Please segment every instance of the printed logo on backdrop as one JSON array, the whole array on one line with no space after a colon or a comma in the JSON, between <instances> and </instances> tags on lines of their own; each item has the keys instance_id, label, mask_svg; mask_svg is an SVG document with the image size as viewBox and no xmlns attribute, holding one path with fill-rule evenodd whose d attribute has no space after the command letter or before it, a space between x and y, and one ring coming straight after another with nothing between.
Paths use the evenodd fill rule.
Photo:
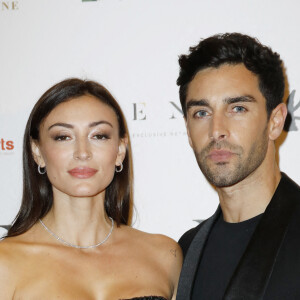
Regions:
<instances>
[{"instance_id":1,"label":"printed logo on backdrop","mask_svg":"<svg viewBox=\"0 0 300 300\"><path fill-rule=\"evenodd\" d=\"M131 134L132 138L146 138L167 137L174 137L185 136L187 135L185 129L180 131L176 130L162 130L156 131L151 130L133 131ZM147 102L134 102L132 109L132 120L137 126L142 122L146 122L149 120L149 113L147 110ZM169 100L168 104L168 108L165 114L165 121L175 122L178 121L182 122L183 114L181 107L174 102Z\"/></svg>"},{"instance_id":2,"label":"printed logo on backdrop","mask_svg":"<svg viewBox=\"0 0 300 300\"><path fill-rule=\"evenodd\" d=\"M146 102L140 102L138 103L133 103L133 119L134 121L141 120L145 120L147 119L146 106ZM169 112L170 114L168 118L171 119L177 119L179 114L180 117L183 117L183 112L181 108L174 102L173 101L169 101L170 107L173 109Z\"/></svg>"},{"instance_id":3,"label":"printed logo on backdrop","mask_svg":"<svg viewBox=\"0 0 300 300\"><path fill-rule=\"evenodd\" d=\"M19 1L0 1L1 5L1 11L15 11L19 9Z\"/></svg>"},{"instance_id":4,"label":"printed logo on backdrop","mask_svg":"<svg viewBox=\"0 0 300 300\"><path fill-rule=\"evenodd\" d=\"M294 89L290 94L287 99L287 105L288 113L284 127L284 129L286 132L291 131L299 131L296 120L300 120L300 110L297 117L296 113L300 106L300 102L299 100L297 104L295 104L295 96L296 92Z\"/></svg>"},{"instance_id":5,"label":"printed logo on backdrop","mask_svg":"<svg viewBox=\"0 0 300 300\"><path fill-rule=\"evenodd\" d=\"M13 151L15 147L14 142L13 140L9 139L0 138L0 155L3 154L11 154L15 151Z\"/></svg>"}]
</instances>

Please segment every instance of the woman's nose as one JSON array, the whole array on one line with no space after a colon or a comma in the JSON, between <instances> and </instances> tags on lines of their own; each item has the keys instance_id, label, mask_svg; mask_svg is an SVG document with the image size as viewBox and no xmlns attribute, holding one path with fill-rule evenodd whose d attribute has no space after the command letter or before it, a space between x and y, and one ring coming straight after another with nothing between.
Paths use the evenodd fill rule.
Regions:
<instances>
[{"instance_id":1,"label":"woman's nose","mask_svg":"<svg viewBox=\"0 0 300 300\"><path fill-rule=\"evenodd\" d=\"M86 139L82 138L84 139L77 140L73 155L74 159L79 160L88 160L92 158L92 153L91 151L89 142Z\"/></svg>"}]
</instances>

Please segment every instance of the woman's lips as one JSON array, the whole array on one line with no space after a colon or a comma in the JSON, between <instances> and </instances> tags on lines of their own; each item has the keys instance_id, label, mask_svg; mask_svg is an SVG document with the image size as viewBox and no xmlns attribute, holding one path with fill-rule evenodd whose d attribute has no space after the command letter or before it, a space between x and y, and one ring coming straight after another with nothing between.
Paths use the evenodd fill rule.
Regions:
<instances>
[{"instance_id":1,"label":"woman's lips","mask_svg":"<svg viewBox=\"0 0 300 300\"><path fill-rule=\"evenodd\" d=\"M69 170L68 172L71 176L82 179L89 178L93 176L97 171L97 170L92 168L86 167L79 167Z\"/></svg>"},{"instance_id":2,"label":"woman's lips","mask_svg":"<svg viewBox=\"0 0 300 300\"><path fill-rule=\"evenodd\" d=\"M212 161L217 163L222 162L226 162L235 154L227 150L212 150L209 154L208 156Z\"/></svg>"}]
</instances>

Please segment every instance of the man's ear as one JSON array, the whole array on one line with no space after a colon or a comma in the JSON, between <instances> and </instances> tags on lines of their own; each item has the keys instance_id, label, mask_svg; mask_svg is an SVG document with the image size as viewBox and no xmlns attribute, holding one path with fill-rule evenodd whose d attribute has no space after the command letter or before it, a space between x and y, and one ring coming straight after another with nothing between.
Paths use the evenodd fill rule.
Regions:
<instances>
[{"instance_id":1,"label":"man's ear","mask_svg":"<svg viewBox=\"0 0 300 300\"><path fill-rule=\"evenodd\" d=\"M287 114L287 108L285 103L280 103L272 112L270 117L269 124L269 138L274 141L279 137L283 129L285 121Z\"/></svg>"},{"instance_id":2,"label":"man's ear","mask_svg":"<svg viewBox=\"0 0 300 300\"><path fill-rule=\"evenodd\" d=\"M118 150L118 152L116 162L116 166L120 166L124 159L126 154L126 151L128 143L128 138L127 136L125 137L120 139Z\"/></svg>"},{"instance_id":3,"label":"man's ear","mask_svg":"<svg viewBox=\"0 0 300 300\"><path fill-rule=\"evenodd\" d=\"M31 140L31 148L33 156L34 159L37 164L38 165L42 168L45 167L45 163L41 153L40 148L37 141L35 140Z\"/></svg>"},{"instance_id":4,"label":"man's ear","mask_svg":"<svg viewBox=\"0 0 300 300\"><path fill-rule=\"evenodd\" d=\"M189 129L188 124L187 118L185 116L184 119L187 132L188 138L189 143L192 149L193 149L193 144L191 138Z\"/></svg>"}]
</instances>

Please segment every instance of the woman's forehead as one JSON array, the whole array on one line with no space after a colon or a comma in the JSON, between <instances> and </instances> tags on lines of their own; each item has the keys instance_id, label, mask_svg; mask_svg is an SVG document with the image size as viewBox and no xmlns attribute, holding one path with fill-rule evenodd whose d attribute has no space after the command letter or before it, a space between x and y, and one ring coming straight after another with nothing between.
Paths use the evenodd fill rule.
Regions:
<instances>
[{"instance_id":1,"label":"woman's forehead","mask_svg":"<svg viewBox=\"0 0 300 300\"><path fill-rule=\"evenodd\" d=\"M60 122L75 124L89 124L93 122L106 121L112 124L113 127L118 126L118 122L116 114L112 107L93 96L88 95L84 95L64 102L58 105L50 112L41 125L44 126L51 126L51 123Z\"/></svg>"}]
</instances>

